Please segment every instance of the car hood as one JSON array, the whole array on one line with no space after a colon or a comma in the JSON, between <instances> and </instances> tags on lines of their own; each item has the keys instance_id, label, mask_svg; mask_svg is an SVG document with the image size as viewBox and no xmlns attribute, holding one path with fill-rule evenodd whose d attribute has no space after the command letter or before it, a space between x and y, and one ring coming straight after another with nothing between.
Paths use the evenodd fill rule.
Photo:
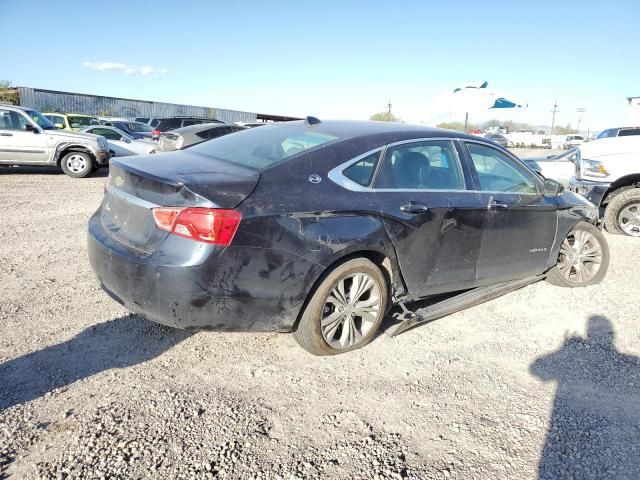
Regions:
<instances>
[{"instance_id":1,"label":"car hood","mask_svg":"<svg viewBox=\"0 0 640 480\"><path fill-rule=\"evenodd\" d=\"M64 130L45 130L44 133L57 139L63 139L67 138L70 140L80 140L82 139L90 141L95 142L98 136L93 134Z\"/></svg>"}]
</instances>

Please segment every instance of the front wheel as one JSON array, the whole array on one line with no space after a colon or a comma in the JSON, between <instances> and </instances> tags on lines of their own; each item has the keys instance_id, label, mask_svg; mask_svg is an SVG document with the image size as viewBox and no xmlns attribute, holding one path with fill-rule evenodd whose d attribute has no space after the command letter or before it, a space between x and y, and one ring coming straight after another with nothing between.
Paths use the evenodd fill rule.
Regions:
<instances>
[{"instance_id":1,"label":"front wheel","mask_svg":"<svg viewBox=\"0 0 640 480\"><path fill-rule=\"evenodd\" d=\"M562 243L558 257L557 264L547 273L547 281L552 284L565 287L580 287L600 283L605 276L609 265L609 248L603 233L594 225L587 223L578 223L569 233Z\"/></svg>"},{"instance_id":2,"label":"front wheel","mask_svg":"<svg viewBox=\"0 0 640 480\"><path fill-rule=\"evenodd\" d=\"M63 172L69 176L76 178L84 178L91 174L94 168L92 160L88 154L83 152L70 152L63 157L60 163Z\"/></svg>"},{"instance_id":3,"label":"front wheel","mask_svg":"<svg viewBox=\"0 0 640 480\"><path fill-rule=\"evenodd\" d=\"M632 188L621 192L612 199L606 208L604 217L605 225L608 231L612 233L619 233L640 238L640 188Z\"/></svg>"},{"instance_id":4,"label":"front wheel","mask_svg":"<svg viewBox=\"0 0 640 480\"><path fill-rule=\"evenodd\" d=\"M362 347L373 339L385 315L388 299L388 288L384 275L374 263L364 258L355 258L340 265L328 274L314 292L303 313L294 336L302 348L315 355L334 355Z\"/></svg>"}]
</instances>

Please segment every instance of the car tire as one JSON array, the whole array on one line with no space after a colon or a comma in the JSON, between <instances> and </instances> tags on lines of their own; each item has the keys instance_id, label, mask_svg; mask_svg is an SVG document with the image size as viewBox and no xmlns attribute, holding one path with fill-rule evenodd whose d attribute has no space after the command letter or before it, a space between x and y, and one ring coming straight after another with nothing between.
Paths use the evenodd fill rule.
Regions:
<instances>
[{"instance_id":1,"label":"car tire","mask_svg":"<svg viewBox=\"0 0 640 480\"><path fill-rule=\"evenodd\" d=\"M604 220L605 226L608 232L612 233L628 235L629 236L640 237L640 222L631 218L635 214L640 215L640 188L630 188L614 196L605 209Z\"/></svg>"},{"instance_id":2,"label":"car tire","mask_svg":"<svg viewBox=\"0 0 640 480\"><path fill-rule=\"evenodd\" d=\"M610 255L608 245L603 233L595 226L589 223L581 222L574 227L563 241L558 256L558 263L547 272L547 281L553 285L565 287L582 287L600 283L606 275L609 263Z\"/></svg>"},{"instance_id":3,"label":"car tire","mask_svg":"<svg viewBox=\"0 0 640 480\"><path fill-rule=\"evenodd\" d=\"M60 163L61 168L66 175L76 178L84 178L91 174L94 169L93 161L89 155L83 152L74 151L65 154Z\"/></svg>"},{"instance_id":4,"label":"car tire","mask_svg":"<svg viewBox=\"0 0 640 480\"><path fill-rule=\"evenodd\" d=\"M363 347L373 339L386 314L389 295L387 282L381 270L372 262L365 258L355 258L341 264L326 274L312 295L301 317L294 336L299 345L313 355L335 355ZM357 298L351 298L352 290L361 291Z\"/></svg>"}]
</instances>

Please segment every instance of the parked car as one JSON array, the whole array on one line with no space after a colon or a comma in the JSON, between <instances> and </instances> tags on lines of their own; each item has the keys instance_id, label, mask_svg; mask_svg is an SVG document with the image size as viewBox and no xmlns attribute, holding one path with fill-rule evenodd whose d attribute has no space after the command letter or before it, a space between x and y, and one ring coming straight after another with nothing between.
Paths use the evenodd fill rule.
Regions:
<instances>
[{"instance_id":1,"label":"parked car","mask_svg":"<svg viewBox=\"0 0 640 480\"><path fill-rule=\"evenodd\" d=\"M640 135L640 127L621 127L619 128L612 128L604 130L597 135L596 139L610 138L612 137L625 136L636 136Z\"/></svg>"},{"instance_id":2,"label":"parked car","mask_svg":"<svg viewBox=\"0 0 640 480\"><path fill-rule=\"evenodd\" d=\"M503 135L499 133L485 133L484 137L504 147L507 147L509 143L509 140Z\"/></svg>"},{"instance_id":3,"label":"parked car","mask_svg":"<svg viewBox=\"0 0 640 480\"><path fill-rule=\"evenodd\" d=\"M92 126L81 130L81 132L88 133L101 136L107 139L110 152L112 157L120 157L132 155L148 154L155 153L157 146L155 142L138 140L130 136L126 133L114 127L108 126Z\"/></svg>"},{"instance_id":4,"label":"parked car","mask_svg":"<svg viewBox=\"0 0 640 480\"><path fill-rule=\"evenodd\" d=\"M184 151L112 161L104 200L89 222L88 256L104 290L126 307L160 323L191 329L294 331L298 343L314 355L335 354L358 348L372 340L391 304L515 280L543 276L556 285L581 286L600 282L607 271L609 253L605 238L596 226L596 209L581 196L564 190L553 180L543 181L508 151L484 139L459 132L385 122L325 121L312 118L249 129L196 145Z\"/></svg>"},{"instance_id":5,"label":"parked car","mask_svg":"<svg viewBox=\"0 0 640 480\"><path fill-rule=\"evenodd\" d=\"M523 157L522 159L528 166L542 175L546 178L551 178L561 183L563 186L568 187L570 180L576 173L578 161L578 150L575 148L564 153L545 156Z\"/></svg>"},{"instance_id":6,"label":"parked car","mask_svg":"<svg viewBox=\"0 0 640 480\"><path fill-rule=\"evenodd\" d=\"M193 125L174 130L161 134L158 144L158 152L165 152L184 149L208 140L246 129L246 128L238 125L234 125L214 123L205 123L203 124Z\"/></svg>"},{"instance_id":7,"label":"parked car","mask_svg":"<svg viewBox=\"0 0 640 480\"><path fill-rule=\"evenodd\" d=\"M640 136L623 136L600 138L582 145L578 148L578 167L576 175L569 182L570 189L583 195L599 208L600 217L603 218L605 226L609 232L623 234L640 238Z\"/></svg>"},{"instance_id":8,"label":"parked car","mask_svg":"<svg viewBox=\"0 0 640 480\"><path fill-rule=\"evenodd\" d=\"M567 134L563 145L564 150L565 149L571 149L575 148L584 143L585 143L585 138L581 135L573 134L569 134L568 136Z\"/></svg>"},{"instance_id":9,"label":"parked car","mask_svg":"<svg viewBox=\"0 0 640 480\"><path fill-rule=\"evenodd\" d=\"M95 169L108 163L110 155L106 138L88 134L59 130L41 113L28 108L8 105L0 105L0 164L9 165L27 165L60 166L67 175L74 177L86 177Z\"/></svg>"},{"instance_id":10,"label":"parked car","mask_svg":"<svg viewBox=\"0 0 640 480\"><path fill-rule=\"evenodd\" d=\"M118 121L111 120L107 121L103 121L103 125L111 126L117 128L122 131L126 133L133 138L139 140L145 139L152 140L152 134L153 128L148 125L133 121Z\"/></svg>"},{"instance_id":11,"label":"parked car","mask_svg":"<svg viewBox=\"0 0 640 480\"><path fill-rule=\"evenodd\" d=\"M162 118L159 119L152 133L152 137L154 140L158 140L161 134L166 131L175 130L183 127L205 123L218 123L222 124L226 123L213 118L203 118L183 116L172 116L174 117Z\"/></svg>"},{"instance_id":12,"label":"parked car","mask_svg":"<svg viewBox=\"0 0 640 480\"><path fill-rule=\"evenodd\" d=\"M97 117L88 115L80 114L58 113L44 113L44 115L57 129L76 130L92 125L100 125L101 123Z\"/></svg>"}]
</instances>

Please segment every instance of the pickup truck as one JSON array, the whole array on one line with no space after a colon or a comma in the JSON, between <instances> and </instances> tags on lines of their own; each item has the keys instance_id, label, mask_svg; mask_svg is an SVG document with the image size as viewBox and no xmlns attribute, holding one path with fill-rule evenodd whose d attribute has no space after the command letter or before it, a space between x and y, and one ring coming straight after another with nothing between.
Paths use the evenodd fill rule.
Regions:
<instances>
[{"instance_id":1,"label":"pickup truck","mask_svg":"<svg viewBox=\"0 0 640 480\"><path fill-rule=\"evenodd\" d=\"M0 105L0 165L27 165L60 166L65 174L77 178L85 177L101 166L108 165L110 154L107 141L104 137L83 133L59 130L40 112L27 108L11 105Z\"/></svg>"},{"instance_id":2,"label":"pickup truck","mask_svg":"<svg viewBox=\"0 0 640 480\"><path fill-rule=\"evenodd\" d=\"M598 207L606 229L611 233L623 234L640 238L640 136L617 136L598 139L581 145L578 149L576 175L569 180L569 189L584 196Z\"/></svg>"}]
</instances>

